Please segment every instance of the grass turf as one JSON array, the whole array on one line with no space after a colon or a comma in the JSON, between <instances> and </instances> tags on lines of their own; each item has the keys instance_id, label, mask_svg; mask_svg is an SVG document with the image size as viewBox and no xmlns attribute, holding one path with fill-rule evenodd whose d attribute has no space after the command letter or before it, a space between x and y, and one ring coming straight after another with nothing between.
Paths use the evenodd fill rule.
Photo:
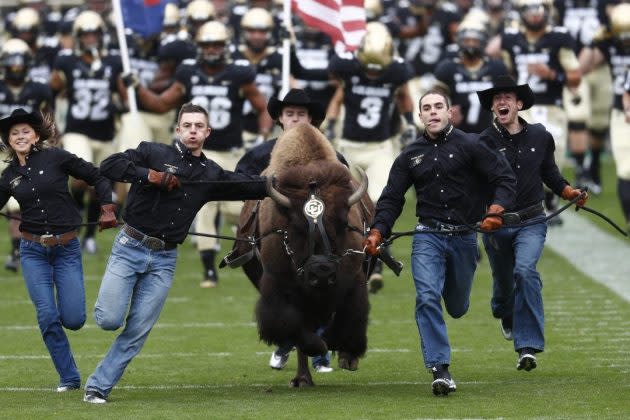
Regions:
<instances>
[{"instance_id":1,"label":"grass turf","mask_svg":"<svg viewBox=\"0 0 630 420\"><path fill-rule=\"evenodd\" d=\"M503 339L489 309L490 275L485 257L477 270L469 313L459 321L446 317L453 351L451 371L459 390L445 399L432 396L430 388L431 376L423 367L414 315L414 292L409 269L410 239L396 240L393 253L406 264L400 279L387 272L385 288L371 299L368 353L355 373L336 369L328 374L313 373L316 387L309 389L291 389L287 387L296 367L295 353L283 371L274 371L267 366L271 349L258 340L252 313L257 294L240 270L220 270L220 286L216 289L200 290L201 265L194 247L188 242L181 246L175 282L161 317L139 356L133 360L105 406L94 406L81 402L82 392L54 393L58 378L37 329L34 312L20 274L0 273L0 405L2 418L208 418L350 418L354 419L471 418L628 418L630 410L630 304L575 270L571 263L546 250L539 266L543 278L546 321L546 351L539 356L539 367L531 372L517 371L512 343ZM88 320L83 330L68 333L83 380L91 373L116 335L96 328L91 313L114 232L108 231L99 236L100 253L84 257ZM609 191L589 202L592 207L612 209L614 220L621 222L609 168L604 182ZM395 230L408 230L413 224L413 209L408 205ZM0 256L9 252L7 240L0 242ZM0 231L6 232L6 223L1 222ZM576 260L588 256L587 249Z\"/></svg>"}]
</instances>

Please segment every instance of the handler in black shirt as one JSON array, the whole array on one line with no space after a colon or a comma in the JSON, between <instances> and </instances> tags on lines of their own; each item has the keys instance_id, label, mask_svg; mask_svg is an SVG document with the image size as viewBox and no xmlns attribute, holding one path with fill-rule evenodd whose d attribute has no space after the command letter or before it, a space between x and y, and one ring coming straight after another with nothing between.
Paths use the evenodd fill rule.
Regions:
<instances>
[{"instance_id":1,"label":"handler in black shirt","mask_svg":"<svg viewBox=\"0 0 630 420\"><path fill-rule=\"evenodd\" d=\"M514 341L514 348L519 353L517 369L529 371L537 366L535 354L544 350L544 321L541 279L536 267L543 249L547 230L542 203L544 196L543 183L556 194L569 201L582 193L577 189L573 189L560 173L554 159L555 141L542 124L529 124L518 116L518 112L530 108L534 103L534 95L528 84L518 85L508 76L500 76L493 87L477 93L483 108L494 112L496 117L491 126L481 133L481 142L504 155L515 173L517 180L517 191L515 204L511 209L519 213L521 222L531 223L540 218L540 222L523 227L518 224L506 226L501 230L483 235L483 241L493 273L493 295L491 303L493 315L501 320L501 328L504 338ZM583 206L589 195L585 195L576 205Z\"/></svg>"},{"instance_id":2,"label":"handler in black shirt","mask_svg":"<svg viewBox=\"0 0 630 420\"><path fill-rule=\"evenodd\" d=\"M20 255L25 283L37 313L38 324L44 341L60 378L57 393L80 388L81 378L73 357L67 337L62 327L77 331L83 326L86 318L85 309L85 294L80 245L77 236L77 230L81 222L79 211L69 192L68 183L69 176L82 180L95 187L101 206L101 214L99 222L101 229L116 226L115 205L111 203L112 193L109 181L100 175L93 165L66 151L49 146L56 143L56 128L51 116L42 117L38 110L29 113L18 107L7 117L0 120L0 135L7 145L9 154L9 165L0 176L0 209L12 195L20 205L22 218L19 228L21 232Z\"/></svg>"},{"instance_id":3,"label":"handler in black shirt","mask_svg":"<svg viewBox=\"0 0 630 420\"><path fill-rule=\"evenodd\" d=\"M127 365L141 349L150 331L158 318L172 283L177 255L176 246L184 240L196 213L207 201L258 199L266 196L265 179L226 171L203 155L202 147L211 130L208 124L208 115L204 108L188 103L181 108L176 129L178 139L174 146L143 142L136 148L112 155L102 163L101 170L104 175L115 181L132 183L124 216L125 224L115 239L94 310L96 324L106 330L115 330L124 325L124 329L86 383L84 401L91 403L105 403L111 390L121 377Z\"/></svg>"},{"instance_id":4,"label":"handler in black shirt","mask_svg":"<svg viewBox=\"0 0 630 420\"><path fill-rule=\"evenodd\" d=\"M388 181L377 203L374 224L364 243L368 255L376 255L383 237L388 236L395 221L403 210L406 192L413 184L417 197L416 214L420 219L413 239L412 258L412 270L416 291L416 317L425 365L433 374L432 390L435 395L446 395L457 388L448 371L450 361L450 347L440 301L443 297L447 312L456 319L462 316L468 311L472 282L477 263L477 240L475 231L448 233L449 231L466 229L462 224L475 224L484 214L487 204L483 199L489 183L495 191L488 213L499 213L512 206L515 195L515 178L506 161L478 141L478 135L465 133L453 127L450 122L451 112L447 98L442 92L430 91L420 99L420 117L426 127L424 135L403 149L391 168ZM480 227L484 230L499 229L503 221L499 216L485 217ZM445 231L442 233L422 233L426 229Z\"/></svg>"}]
</instances>

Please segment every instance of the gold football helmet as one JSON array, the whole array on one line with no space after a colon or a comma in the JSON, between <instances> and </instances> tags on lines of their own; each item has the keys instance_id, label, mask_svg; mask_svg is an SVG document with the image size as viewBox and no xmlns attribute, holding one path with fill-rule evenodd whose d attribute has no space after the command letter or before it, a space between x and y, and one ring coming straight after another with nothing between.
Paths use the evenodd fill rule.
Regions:
<instances>
[{"instance_id":1,"label":"gold football helmet","mask_svg":"<svg viewBox=\"0 0 630 420\"><path fill-rule=\"evenodd\" d=\"M365 71L367 76L371 78L378 78L392 63L394 56L394 50L393 41L390 33L386 26L379 22L371 22L366 25L366 33L357 51L356 55L358 59Z\"/></svg>"},{"instance_id":2,"label":"gold football helmet","mask_svg":"<svg viewBox=\"0 0 630 420\"><path fill-rule=\"evenodd\" d=\"M612 10L611 15L611 29L613 36L625 41L630 39L630 4L626 3L616 5Z\"/></svg>"},{"instance_id":3,"label":"gold football helmet","mask_svg":"<svg viewBox=\"0 0 630 420\"><path fill-rule=\"evenodd\" d=\"M180 13L178 8L175 4L171 3L167 3L164 8L163 25L163 29L172 31L177 29L179 25L180 21Z\"/></svg>"},{"instance_id":4,"label":"gold football helmet","mask_svg":"<svg viewBox=\"0 0 630 420\"><path fill-rule=\"evenodd\" d=\"M463 21L460 24L457 30L456 39L458 45L461 52L468 58L481 57L484 55L484 50L488 41L488 29L481 19L475 17L474 19L467 14Z\"/></svg>"},{"instance_id":5,"label":"gold football helmet","mask_svg":"<svg viewBox=\"0 0 630 420\"><path fill-rule=\"evenodd\" d=\"M72 30L73 36L77 37L86 32L100 32L102 35L105 31L105 24L101 16L97 13L93 11L87 10L80 13L75 20L73 24Z\"/></svg>"},{"instance_id":6,"label":"gold football helmet","mask_svg":"<svg viewBox=\"0 0 630 420\"><path fill-rule=\"evenodd\" d=\"M381 0L365 0L364 5L366 13L367 20L368 22L373 21L377 19L382 15L383 11Z\"/></svg>"},{"instance_id":7,"label":"gold football helmet","mask_svg":"<svg viewBox=\"0 0 630 420\"><path fill-rule=\"evenodd\" d=\"M0 51L0 67L5 80L6 81L11 84L22 84L26 77L32 61L32 54L30 48L26 42L17 38L12 38L3 44L2 48Z\"/></svg>"},{"instance_id":8,"label":"gold football helmet","mask_svg":"<svg viewBox=\"0 0 630 420\"><path fill-rule=\"evenodd\" d=\"M227 57L227 50L226 45L230 37L227 27L222 23L218 21L210 21L202 25L197 32L195 40L199 48L199 60L201 63L211 67L217 67L224 63ZM222 47L216 45L223 44Z\"/></svg>"},{"instance_id":9,"label":"gold football helmet","mask_svg":"<svg viewBox=\"0 0 630 420\"><path fill-rule=\"evenodd\" d=\"M36 30L40 24L40 17L38 13L35 9L28 7L24 7L17 11L13 20L12 25L14 29L18 32L26 32Z\"/></svg>"},{"instance_id":10,"label":"gold football helmet","mask_svg":"<svg viewBox=\"0 0 630 420\"><path fill-rule=\"evenodd\" d=\"M262 8L254 7L247 11L242 18L240 24L242 34L241 35L246 45L253 51L257 53L261 52L267 47L271 40L274 23L271 13ZM265 33L263 37L259 34L251 33L255 31L262 31Z\"/></svg>"}]
</instances>

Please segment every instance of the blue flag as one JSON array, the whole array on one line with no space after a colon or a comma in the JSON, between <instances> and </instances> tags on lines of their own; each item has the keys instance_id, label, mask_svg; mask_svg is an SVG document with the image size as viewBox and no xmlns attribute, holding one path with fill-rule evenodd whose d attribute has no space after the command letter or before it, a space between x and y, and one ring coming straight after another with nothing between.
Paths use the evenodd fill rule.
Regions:
<instances>
[{"instance_id":1,"label":"blue flag","mask_svg":"<svg viewBox=\"0 0 630 420\"><path fill-rule=\"evenodd\" d=\"M147 37L161 32L165 6L168 3L173 2L173 0L121 0L121 10L125 28L129 28L143 37Z\"/></svg>"}]
</instances>

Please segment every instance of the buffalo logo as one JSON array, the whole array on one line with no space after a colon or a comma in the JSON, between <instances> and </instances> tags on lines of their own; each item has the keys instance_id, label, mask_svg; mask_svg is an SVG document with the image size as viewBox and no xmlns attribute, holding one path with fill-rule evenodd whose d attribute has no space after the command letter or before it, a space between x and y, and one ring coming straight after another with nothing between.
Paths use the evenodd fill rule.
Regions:
<instances>
[{"instance_id":1,"label":"buffalo logo","mask_svg":"<svg viewBox=\"0 0 630 420\"><path fill-rule=\"evenodd\" d=\"M20 184L22 176L17 176L17 177L11 180L10 183L11 188L15 189Z\"/></svg>"},{"instance_id":2,"label":"buffalo logo","mask_svg":"<svg viewBox=\"0 0 630 420\"><path fill-rule=\"evenodd\" d=\"M311 219L316 220L321 216L324 211L324 204L318 197L312 196L304 205L303 211L306 217Z\"/></svg>"},{"instance_id":3,"label":"buffalo logo","mask_svg":"<svg viewBox=\"0 0 630 420\"><path fill-rule=\"evenodd\" d=\"M168 164L164 164L164 165L166 168L166 172L171 173L176 173L178 169L178 167L173 165Z\"/></svg>"},{"instance_id":4,"label":"buffalo logo","mask_svg":"<svg viewBox=\"0 0 630 420\"><path fill-rule=\"evenodd\" d=\"M419 165L422 161L424 156L424 154L422 154L411 158L411 166L412 168Z\"/></svg>"}]
</instances>

